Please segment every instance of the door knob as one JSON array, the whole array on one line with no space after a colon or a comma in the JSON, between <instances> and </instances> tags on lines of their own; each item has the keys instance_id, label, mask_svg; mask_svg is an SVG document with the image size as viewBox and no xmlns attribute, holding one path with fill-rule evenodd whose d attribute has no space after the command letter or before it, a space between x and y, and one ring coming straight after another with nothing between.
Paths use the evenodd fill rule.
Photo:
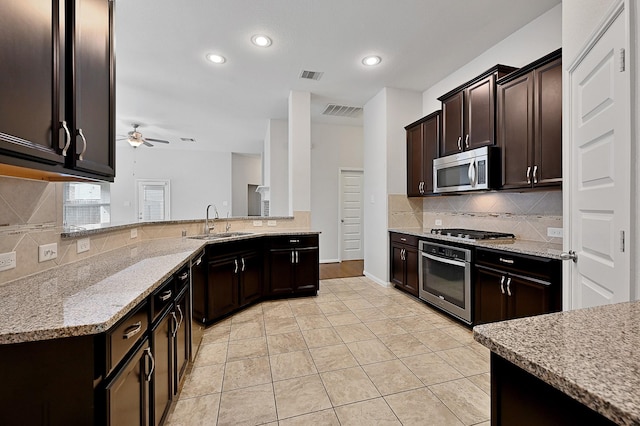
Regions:
<instances>
[{"instance_id":1,"label":"door knob","mask_svg":"<svg viewBox=\"0 0 640 426\"><path fill-rule=\"evenodd\" d=\"M560 258L563 260L571 260L575 263L577 263L578 256L577 255L573 250L568 251L570 252L563 252L560 254Z\"/></svg>"}]
</instances>

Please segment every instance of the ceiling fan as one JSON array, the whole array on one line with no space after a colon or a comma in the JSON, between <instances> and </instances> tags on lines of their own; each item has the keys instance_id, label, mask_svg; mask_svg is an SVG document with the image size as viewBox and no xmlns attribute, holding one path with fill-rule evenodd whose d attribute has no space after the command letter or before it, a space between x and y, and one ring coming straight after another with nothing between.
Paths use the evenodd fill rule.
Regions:
<instances>
[{"instance_id":1,"label":"ceiling fan","mask_svg":"<svg viewBox=\"0 0 640 426\"><path fill-rule=\"evenodd\" d=\"M148 141L159 143L165 143L167 144L171 142L164 140L152 138L146 138L137 130L141 125L133 122L133 130L128 132L127 136L116 140L127 140L132 147L136 148L143 144L150 147L155 146Z\"/></svg>"}]
</instances>

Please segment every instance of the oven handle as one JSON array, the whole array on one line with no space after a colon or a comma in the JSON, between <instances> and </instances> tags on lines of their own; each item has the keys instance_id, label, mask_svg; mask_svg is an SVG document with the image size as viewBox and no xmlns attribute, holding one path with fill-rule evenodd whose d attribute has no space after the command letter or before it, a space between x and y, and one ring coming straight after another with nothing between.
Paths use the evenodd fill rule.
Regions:
<instances>
[{"instance_id":1,"label":"oven handle","mask_svg":"<svg viewBox=\"0 0 640 426\"><path fill-rule=\"evenodd\" d=\"M431 254L425 252L421 252L422 256L437 262L444 263L457 266L464 267L466 266L466 262L447 259L431 255Z\"/></svg>"}]
</instances>

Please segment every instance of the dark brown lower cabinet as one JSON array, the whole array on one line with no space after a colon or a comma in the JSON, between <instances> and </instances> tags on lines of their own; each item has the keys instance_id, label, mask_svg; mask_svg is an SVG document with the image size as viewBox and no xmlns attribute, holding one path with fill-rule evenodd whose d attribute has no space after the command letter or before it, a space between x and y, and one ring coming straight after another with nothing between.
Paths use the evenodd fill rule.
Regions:
<instances>
[{"instance_id":1,"label":"dark brown lower cabinet","mask_svg":"<svg viewBox=\"0 0 640 426\"><path fill-rule=\"evenodd\" d=\"M190 293L186 289L176 299L175 312L178 317L174 339L175 355L175 359L173 381L173 392L174 396L178 393L179 387L184 378L190 357L190 344L191 340L189 337L191 329L191 325L188 319L188 313L190 309Z\"/></svg>"},{"instance_id":2,"label":"dark brown lower cabinet","mask_svg":"<svg viewBox=\"0 0 640 426\"><path fill-rule=\"evenodd\" d=\"M506 425L615 425L613 422L555 388L496 354L491 352L491 426Z\"/></svg>"},{"instance_id":3,"label":"dark brown lower cabinet","mask_svg":"<svg viewBox=\"0 0 640 426\"><path fill-rule=\"evenodd\" d=\"M239 281L238 272L239 268L236 255L222 257L217 257L209 260L208 265L208 311L205 318L207 322L225 315L235 310L240 306L239 301Z\"/></svg>"},{"instance_id":4,"label":"dark brown lower cabinet","mask_svg":"<svg viewBox=\"0 0 640 426\"><path fill-rule=\"evenodd\" d=\"M173 394L172 390L173 358L173 337L174 317L171 315L172 311L167 310L160 320L152 329L152 339L154 363L154 367L152 380L153 396L153 424L157 426L161 423L169 409Z\"/></svg>"},{"instance_id":5,"label":"dark brown lower cabinet","mask_svg":"<svg viewBox=\"0 0 640 426\"><path fill-rule=\"evenodd\" d=\"M267 243L267 258L265 264L265 276L268 282L268 296L307 294L317 294L319 287L319 252L317 235L306 235L304 236L280 237L272 237Z\"/></svg>"},{"instance_id":6,"label":"dark brown lower cabinet","mask_svg":"<svg viewBox=\"0 0 640 426\"><path fill-rule=\"evenodd\" d=\"M419 264L418 241L417 237L404 234L390 233L391 246L390 244L391 261L391 282L397 287L417 297L419 292Z\"/></svg>"}]
</instances>

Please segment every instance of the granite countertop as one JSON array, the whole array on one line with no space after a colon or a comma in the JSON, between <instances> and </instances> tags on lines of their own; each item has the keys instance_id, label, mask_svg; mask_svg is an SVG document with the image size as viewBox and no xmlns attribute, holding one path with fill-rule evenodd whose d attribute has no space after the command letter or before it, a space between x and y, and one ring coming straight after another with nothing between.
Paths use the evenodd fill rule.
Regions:
<instances>
[{"instance_id":1,"label":"granite countertop","mask_svg":"<svg viewBox=\"0 0 640 426\"><path fill-rule=\"evenodd\" d=\"M9 282L0 287L0 345L101 333L107 330L150 294L187 261L198 254L207 245L266 236L311 235L320 233L316 231L280 229L269 232L254 233L212 240L188 238L174 238L143 241Z\"/></svg>"},{"instance_id":2,"label":"granite countertop","mask_svg":"<svg viewBox=\"0 0 640 426\"><path fill-rule=\"evenodd\" d=\"M420 228L399 228L397 229L389 229L389 232L396 232L434 240L449 241L476 247L489 248L516 253L531 255L560 260L562 251L562 244L523 240L514 239L498 240L487 240L469 241L437 234L433 234Z\"/></svg>"},{"instance_id":3,"label":"granite countertop","mask_svg":"<svg viewBox=\"0 0 640 426\"><path fill-rule=\"evenodd\" d=\"M493 352L542 380L618 424L629 425L640 425L640 330L640 301L631 302L550 314L476 326L474 330L474 338Z\"/></svg>"}]
</instances>

